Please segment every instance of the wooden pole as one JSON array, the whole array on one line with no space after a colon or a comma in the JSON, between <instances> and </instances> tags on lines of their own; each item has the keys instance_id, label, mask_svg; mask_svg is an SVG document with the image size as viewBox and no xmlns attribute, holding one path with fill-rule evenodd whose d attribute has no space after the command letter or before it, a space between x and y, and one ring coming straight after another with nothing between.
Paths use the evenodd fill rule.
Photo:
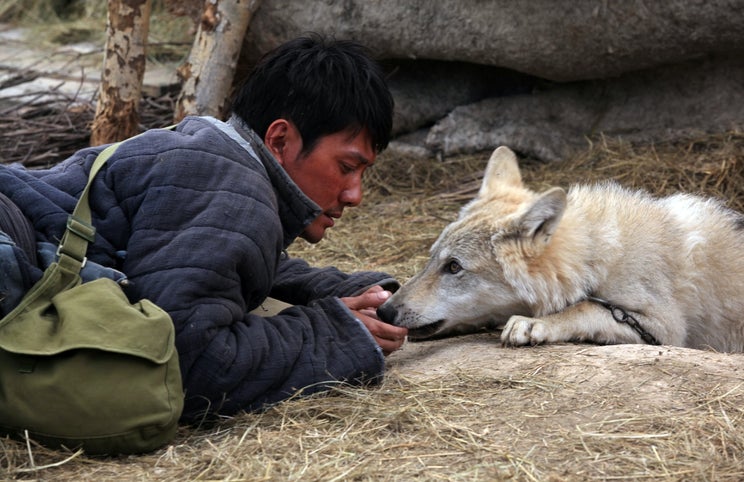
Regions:
<instances>
[{"instance_id":1,"label":"wooden pole","mask_svg":"<svg viewBox=\"0 0 744 482\"><path fill-rule=\"evenodd\" d=\"M246 31L253 14L260 5L260 0L205 0L205 6L200 21L196 38L191 50L188 61L179 68L179 75L183 81L182 90L177 101L174 116L174 123L189 115L208 115L223 119L226 114L236 66Z\"/></svg>"},{"instance_id":2,"label":"wooden pole","mask_svg":"<svg viewBox=\"0 0 744 482\"><path fill-rule=\"evenodd\" d=\"M146 63L146 49L151 7L151 0L108 0L107 39L98 100L94 119L91 128L91 137L90 144L94 146L119 141L139 133L139 105Z\"/></svg>"}]
</instances>

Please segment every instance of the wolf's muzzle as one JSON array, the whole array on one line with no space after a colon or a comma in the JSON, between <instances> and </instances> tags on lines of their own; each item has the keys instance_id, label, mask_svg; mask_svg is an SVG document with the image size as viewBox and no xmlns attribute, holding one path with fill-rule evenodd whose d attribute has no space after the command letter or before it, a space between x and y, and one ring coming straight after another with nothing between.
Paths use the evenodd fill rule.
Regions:
<instances>
[{"instance_id":1,"label":"wolf's muzzle","mask_svg":"<svg viewBox=\"0 0 744 482\"><path fill-rule=\"evenodd\" d=\"M394 324L397 317L397 311L393 305L389 301L378 307L376 311L379 318L383 321L389 324Z\"/></svg>"}]
</instances>

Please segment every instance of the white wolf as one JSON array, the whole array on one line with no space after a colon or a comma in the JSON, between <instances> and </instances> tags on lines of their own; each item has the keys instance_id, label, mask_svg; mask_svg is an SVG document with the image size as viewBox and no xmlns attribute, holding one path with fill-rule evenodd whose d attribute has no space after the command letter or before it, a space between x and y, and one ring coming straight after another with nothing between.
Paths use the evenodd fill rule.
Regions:
<instances>
[{"instance_id":1,"label":"white wolf","mask_svg":"<svg viewBox=\"0 0 744 482\"><path fill-rule=\"evenodd\" d=\"M599 343L654 343L737 352L744 351L744 216L715 201L681 193L661 198L623 188L612 182L572 187L567 193L558 187L539 194L524 187L514 153L504 146L493 151L477 196L461 210L458 219L446 227L432 247L429 263L377 311L384 321L410 328L409 337L419 339L473 331L485 326L502 327L501 341L511 346L570 341L587 341Z\"/></svg>"}]
</instances>

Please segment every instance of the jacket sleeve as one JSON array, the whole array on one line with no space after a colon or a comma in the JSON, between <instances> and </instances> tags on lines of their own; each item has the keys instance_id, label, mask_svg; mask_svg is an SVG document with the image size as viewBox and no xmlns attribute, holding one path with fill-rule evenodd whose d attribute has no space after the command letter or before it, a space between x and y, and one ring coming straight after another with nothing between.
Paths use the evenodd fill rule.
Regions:
<instances>
[{"instance_id":1,"label":"jacket sleeve","mask_svg":"<svg viewBox=\"0 0 744 482\"><path fill-rule=\"evenodd\" d=\"M147 297L170 313L176 328L176 341L186 394L184 421L197 421L208 412L231 415L242 410L255 410L289 397L298 391L313 393L339 382L358 384L376 381L384 371L384 357L368 331L336 297L318 298L308 305L290 308L277 316L264 318L247 313L269 294L282 245L282 231L271 196L260 193L272 193L268 180L237 162L227 161L217 154L211 155L209 139L199 142L198 158L188 151L174 150L158 155L154 164L146 156L140 161L137 157L109 166L107 184L113 187L131 225L124 268L136 291L132 297ZM222 145L214 151L225 151Z\"/></svg>"},{"instance_id":2,"label":"jacket sleeve","mask_svg":"<svg viewBox=\"0 0 744 482\"><path fill-rule=\"evenodd\" d=\"M334 267L319 268L310 266L307 262L299 258L291 258L284 252L280 260L276 278L272 289L271 296L291 304L300 304L305 305L316 299L330 296L343 297L356 295L375 285L380 285L384 288L394 292L400 287L399 283L391 276L383 272L363 271L347 274Z\"/></svg>"},{"instance_id":3,"label":"jacket sleeve","mask_svg":"<svg viewBox=\"0 0 744 482\"><path fill-rule=\"evenodd\" d=\"M187 362L193 360L186 374L187 401L183 417L187 421L200 420L207 412L233 414L243 410L258 410L289 397L299 392L305 395L325 390L339 383L358 385L375 383L384 371L384 358L379 348L363 326L336 297L314 301L310 306L295 306L287 309L277 316L264 318L256 315L245 315L240 321L216 330L207 316L211 315L213 320L219 313L205 313L203 318L193 319L179 334L181 347L192 347L192 352L186 354ZM203 329L195 325L201 322L206 323L210 334L206 337Z\"/></svg>"}]
</instances>

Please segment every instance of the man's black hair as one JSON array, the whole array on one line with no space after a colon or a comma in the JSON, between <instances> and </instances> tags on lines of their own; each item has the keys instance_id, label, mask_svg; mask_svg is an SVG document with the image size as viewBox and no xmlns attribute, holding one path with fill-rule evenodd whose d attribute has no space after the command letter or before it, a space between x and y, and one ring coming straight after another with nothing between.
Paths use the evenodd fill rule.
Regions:
<instances>
[{"instance_id":1,"label":"man's black hair","mask_svg":"<svg viewBox=\"0 0 744 482\"><path fill-rule=\"evenodd\" d=\"M364 47L354 41L330 39L314 34L287 42L265 55L254 68L235 95L231 110L241 118L263 139L270 124L276 119L283 118L292 122L300 132L303 142L303 152L310 152L320 137L332 134L351 128L356 133L365 128L369 131L373 149L378 153L386 148L390 140L394 104L381 67L372 59Z\"/></svg>"}]
</instances>

